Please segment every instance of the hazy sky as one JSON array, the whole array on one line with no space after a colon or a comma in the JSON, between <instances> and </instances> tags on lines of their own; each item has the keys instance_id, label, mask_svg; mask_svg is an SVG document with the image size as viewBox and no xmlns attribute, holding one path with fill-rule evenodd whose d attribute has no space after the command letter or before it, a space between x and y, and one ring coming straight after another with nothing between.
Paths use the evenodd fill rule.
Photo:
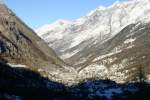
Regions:
<instances>
[{"instance_id":1,"label":"hazy sky","mask_svg":"<svg viewBox=\"0 0 150 100\"><path fill-rule=\"evenodd\" d=\"M80 18L80 17L85 15L91 11L92 10L96 8L101 5L106 6L108 6L115 2L117 0L4 0L6 5L10 8L26 23L31 27L34 28L36 28L44 24L51 23L59 19L75 19Z\"/></svg>"}]
</instances>

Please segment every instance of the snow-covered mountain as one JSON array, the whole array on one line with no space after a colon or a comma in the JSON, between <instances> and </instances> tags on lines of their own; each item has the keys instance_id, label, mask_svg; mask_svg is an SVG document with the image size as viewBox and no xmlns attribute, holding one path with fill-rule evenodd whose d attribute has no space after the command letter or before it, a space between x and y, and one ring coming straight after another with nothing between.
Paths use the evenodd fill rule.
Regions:
<instances>
[{"instance_id":1,"label":"snow-covered mountain","mask_svg":"<svg viewBox=\"0 0 150 100\"><path fill-rule=\"evenodd\" d=\"M115 36L107 41L101 45L101 48L94 53L98 54L93 57L95 59L92 59L78 68L80 78L83 79L95 78L102 79L107 79L107 78L115 81L121 83L133 81L140 81L141 79L146 81L149 82L150 82L150 50L149 52L150 46L149 47L150 41L150 21L149 23L142 24L144 23L138 23L129 25L126 27Z\"/></svg>"},{"instance_id":2,"label":"snow-covered mountain","mask_svg":"<svg viewBox=\"0 0 150 100\"><path fill-rule=\"evenodd\" d=\"M51 99L52 100L91 100L132 100L150 98L150 57L150 24L149 19L150 12L149 8L150 4L148 0L132 0L124 2L118 2L109 7L100 7L90 13L86 16L74 21L60 20L50 25L46 25L39 29L39 35L43 38L56 50L58 54L72 65L67 64L59 58L55 52L31 29L23 22L4 4L0 4L0 100L37 100L41 99L47 100Z\"/></svg>"},{"instance_id":3,"label":"snow-covered mountain","mask_svg":"<svg viewBox=\"0 0 150 100\"><path fill-rule=\"evenodd\" d=\"M86 61L94 58L97 53L94 53L98 50L101 49L101 45L108 40L113 37L117 34L128 25L136 23L145 23L149 21L150 19L150 0L128 0L124 1L119 1L115 2L112 6L106 7L101 6L87 14L87 15L76 20L71 21L65 20L59 20L52 24L48 24L41 27L35 30L38 34L40 36L49 44L49 46L53 48L59 56L67 62L67 63L75 65L79 65L86 62Z\"/></svg>"}]
</instances>

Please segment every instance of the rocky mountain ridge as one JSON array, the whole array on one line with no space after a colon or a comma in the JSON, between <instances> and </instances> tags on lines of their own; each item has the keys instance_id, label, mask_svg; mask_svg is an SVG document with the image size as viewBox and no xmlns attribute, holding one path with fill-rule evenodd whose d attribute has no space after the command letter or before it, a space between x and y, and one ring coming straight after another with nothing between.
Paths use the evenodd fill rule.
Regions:
<instances>
[{"instance_id":1,"label":"rocky mountain ridge","mask_svg":"<svg viewBox=\"0 0 150 100\"><path fill-rule=\"evenodd\" d=\"M86 62L88 60L92 57L97 50L101 49L101 44L113 37L117 34L128 25L142 22L145 23L149 21L150 13L150 1L148 0L127 0L125 1L120 2L118 1L116 2L112 5L108 7L103 7L101 6L96 9L92 11L87 15L76 20L71 21L65 20L59 20L52 24L48 24L41 27L35 30L41 38L45 40L49 45L51 47L55 50L58 55L68 63L72 65L79 65Z\"/></svg>"},{"instance_id":2,"label":"rocky mountain ridge","mask_svg":"<svg viewBox=\"0 0 150 100\"><path fill-rule=\"evenodd\" d=\"M70 79L71 79L71 75L73 74L76 72L72 67L67 64L57 56L57 54L38 36L37 36L35 32L31 29L14 14L6 5L2 4L0 4L0 61L7 63L13 67L20 67L25 65L28 69L36 71L41 73L43 76L48 77L51 79L58 80L58 79L62 81L64 78L64 81L68 80L67 78L68 75ZM72 73L69 76L68 74ZM66 75L66 79L65 77Z\"/></svg>"},{"instance_id":3,"label":"rocky mountain ridge","mask_svg":"<svg viewBox=\"0 0 150 100\"><path fill-rule=\"evenodd\" d=\"M149 81L149 73L150 75L149 68L149 45L148 47L149 41L149 25L148 18L144 23L143 21L135 23L130 24L125 27L119 32L111 38L109 37L106 39L103 38L101 41L97 41L97 43L93 43L92 41L87 40L83 43L86 46L84 50L80 52L83 56L88 58L83 63L75 62L77 64L71 66L60 59L52 49L48 47L46 43L40 38L27 26L9 9L4 5L0 5L1 19L1 32L0 49L1 53L0 55L1 61L8 63L14 66L19 66L16 64L22 64L26 66L31 69L35 70L42 74L44 77L48 77L49 79L69 85L75 84L80 82L84 80L93 79L110 79L119 83L122 83L141 80ZM133 2L128 2L123 4L129 5ZM66 25L63 23L61 23L60 27ZM139 63L142 59L145 63ZM118 6L116 3L112 8ZM135 2L139 5L139 0ZM63 47L64 45L58 43L57 45L61 45ZM92 12L89 16L93 16ZM67 22L68 25L71 22ZM82 56L80 60L82 62ZM143 76L141 79L141 73ZM90 44L89 46L89 42L91 42ZM96 37L98 39L100 38ZM80 24L82 23L77 23Z\"/></svg>"},{"instance_id":4,"label":"rocky mountain ridge","mask_svg":"<svg viewBox=\"0 0 150 100\"><path fill-rule=\"evenodd\" d=\"M76 20L72 21L63 20L59 20L52 24L44 26L36 30L39 36L45 40L56 52L62 59L71 65L75 68L77 72L75 81L80 80L89 79L93 78L94 79L110 79L115 81L121 83L132 81L139 81L141 72L144 76L143 78L147 81L149 81L149 73L150 75L149 69L150 65L149 64L149 37L150 31L149 33L149 28L150 18L149 20L150 12L150 0L129 0L121 2L117 2L112 5L108 7L99 7L91 12L86 16Z\"/></svg>"},{"instance_id":5,"label":"rocky mountain ridge","mask_svg":"<svg viewBox=\"0 0 150 100\"><path fill-rule=\"evenodd\" d=\"M150 80L150 39L150 22L146 21L138 22L130 24L125 27L119 32L111 38L105 38L103 42L92 43L84 50L88 49L88 53L86 53L84 57L88 56L86 54L93 55L88 57L84 63L75 62L76 64L72 65L68 64L59 58L55 52L41 38L37 36L35 32L31 29L24 23L4 4L0 4L0 99L5 100L41 100L41 98L45 100L71 100L69 99L76 100L95 100L99 99L106 100L129 100L149 98L150 84L149 86ZM63 25L67 25L71 23L67 21L63 21L62 23L57 22L56 23L56 29L58 23L61 25L59 27L63 29ZM54 36L52 41L56 41ZM89 43L87 39L87 43L85 46ZM89 16L93 15L92 12Z\"/></svg>"}]
</instances>

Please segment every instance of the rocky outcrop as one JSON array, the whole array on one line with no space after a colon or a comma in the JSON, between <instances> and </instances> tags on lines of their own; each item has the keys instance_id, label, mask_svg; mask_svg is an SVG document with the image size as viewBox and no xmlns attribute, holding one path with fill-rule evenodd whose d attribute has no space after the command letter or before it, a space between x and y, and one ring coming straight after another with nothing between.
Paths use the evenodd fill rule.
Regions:
<instances>
[{"instance_id":1,"label":"rocky outcrop","mask_svg":"<svg viewBox=\"0 0 150 100\"><path fill-rule=\"evenodd\" d=\"M150 1L148 0L119 0L115 2L115 3L108 7L101 7L101 6L92 11L87 15L78 19L72 21L60 20L59 20L54 23L45 25L36 30L39 36L45 40L49 45L49 46L53 48L59 56L67 62L73 65L77 65L75 67L90 61L97 53L97 50L101 50L102 48L101 44L102 44L117 34L123 29L129 25L132 24L139 22L146 22L150 21Z\"/></svg>"},{"instance_id":2,"label":"rocky outcrop","mask_svg":"<svg viewBox=\"0 0 150 100\"><path fill-rule=\"evenodd\" d=\"M4 4L0 4L0 61L2 61L11 64L20 64L28 66L29 69L34 70L40 72L43 76L48 77L56 81L63 82L63 81L68 82L69 79L73 80L75 79L70 76L75 74L75 70L58 57L54 51L38 36L37 36L35 32L31 29L24 23L8 8Z\"/></svg>"},{"instance_id":3,"label":"rocky outcrop","mask_svg":"<svg viewBox=\"0 0 150 100\"><path fill-rule=\"evenodd\" d=\"M1 4L0 7L0 60L6 63L13 64L20 64L28 66L28 68L39 72L42 76L47 77L51 80L63 83L69 85L76 84L84 80L93 79L108 79L121 83L119 82L143 81L143 80L149 82L150 73L149 68L150 70L150 65L149 61L150 57L149 46L150 23L139 22L135 23L129 25L123 29L116 35L106 41L99 44L93 44L96 46L92 47L88 46L88 52L89 56L84 63L73 66L67 64L57 56L55 52L39 37L37 36L35 32L31 29L24 23L9 9L4 5Z\"/></svg>"},{"instance_id":4,"label":"rocky outcrop","mask_svg":"<svg viewBox=\"0 0 150 100\"><path fill-rule=\"evenodd\" d=\"M60 59L59 58L52 49L48 47L46 43L40 38L28 27L11 11L4 5L0 5L0 45L1 43L0 50L1 55L0 53L1 58L2 58L9 62L18 63L23 63L29 66L36 67L47 66L50 64L56 64L62 66L66 64Z\"/></svg>"},{"instance_id":5,"label":"rocky outcrop","mask_svg":"<svg viewBox=\"0 0 150 100\"><path fill-rule=\"evenodd\" d=\"M101 50L96 51L97 55L91 62L87 63L89 65L82 66L79 68L79 72L82 78L89 78L108 79L113 80L120 83L120 82L125 83L123 82L140 81L145 81L150 82L150 78L149 80L150 74L150 50L149 52L150 46L150 39L149 41L150 33L150 23L135 23L137 24L132 24L123 29L121 32L111 39L104 43L101 49Z\"/></svg>"}]
</instances>

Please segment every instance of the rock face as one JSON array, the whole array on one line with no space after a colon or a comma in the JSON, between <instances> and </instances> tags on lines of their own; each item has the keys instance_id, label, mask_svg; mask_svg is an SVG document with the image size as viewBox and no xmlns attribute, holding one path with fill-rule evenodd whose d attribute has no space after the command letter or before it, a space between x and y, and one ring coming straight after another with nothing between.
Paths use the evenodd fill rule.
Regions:
<instances>
[{"instance_id":1,"label":"rock face","mask_svg":"<svg viewBox=\"0 0 150 100\"><path fill-rule=\"evenodd\" d=\"M82 80L91 78L96 79L110 79L119 82L140 81L142 80L149 81L150 70L150 59L149 57L150 53L149 49L150 19L150 0L129 0L122 2L117 2L109 7L100 7L90 13L86 16L81 18L74 21L60 20L50 25L46 25L36 30L38 34L42 38L55 50L58 55L68 63L73 65L77 72L78 72L76 80Z\"/></svg>"},{"instance_id":2,"label":"rock face","mask_svg":"<svg viewBox=\"0 0 150 100\"><path fill-rule=\"evenodd\" d=\"M150 84L150 35L149 8L149 0L133 0L120 4L115 4L108 8L104 8L100 7L98 11L91 12L86 18L81 18L74 22L66 21L60 21L56 22L48 33L44 34L45 29L42 29L42 36L52 47L56 46L55 50L56 50L58 54L64 53L67 61L74 66L72 66L67 64L57 56L55 52L31 29L24 23L9 9L4 4L0 4L0 99L5 100L37 100L41 99L48 100L71 100L95 100L100 99L117 100L140 99L149 98ZM141 10L140 15L130 18L135 21L134 23L128 22L122 26L118 26L113 21L110 23L112 24L107 31L103 30L102 24L107 23L110 17L101 19L104 15L117 13L119 8L119 14L122 13L123 8L130 11L137 12L138 6L142 7L146 7ZM127 20L130 14L128 14L119 21ZM119 28L120 32L115 31L115 27ZM50 37L52 33L55 33L54 37ZM144 16L143 13L147 13ZM118 16L114 17L118 19ZM64 39L60 38L64 37Z\"/></svg>"},{"instance_id":3,"label":"rock face","mask_svg":"<svg viewBox=\"0 0 150 100\"><path fill-rule=\"evenodd\" d=\"M112 5L108 7L99 7L96 9L92 11L87 15L83 17L73 21L61 20L59 20L54 23L49 25L45 25L38 29L36 31L41 38L43 38L49 45L51 47L55 50L58 55L68 63L75 65L79 65L86 62L88 60L95 55L95 53L93 53L102 48L101 47L100 45L117 34L120 31L127 26L133 23L142 22L146 22L149 20L150 14L150 1L148 0L128 0L121 2L117 2Z\"/></svg>"},{"instance_id":4,"label":"rock face","mask_svg":"<svg viewBox=\"0 0 150 100\"><path fill-rule=\"evenodd\" d=\"M150 44L149 36L150 38L150 23L144 23L146 24L139 23L135 23L137 24L132 24L128 26L121 31L114 37L106 42L102 45L101 46L102 48L96 52L98 56L96 57L90 62L86 65L79 68L80 74L85 78L102 78L106 79L107 78L113 80L117 82L124 82L137 81L145 80L149 82L150 68L150 50L149 52L150 47L149 42Z\"/></svg>"},{"instance_id":5,"label":"rock face","mask_svg":"<svg viewBox=\"0 0 150 100\"><path fill-rule=\"evenodd\" d=\"M24 67L24 65L33 70L37 71L45 77L47 77L51 80L63 83L69 85L77 83L84 80L93 79L110 79L117 82L142 81L149 81L150 73L149 69L150 69L149 43L150 25L148 19L136 22L128 25L115 35L111 35L104 39L105 36L98 37L98 35L94 37L98 42L94 43L88 39L83 43L87 47L83 48L81 43L78 48L82 48L84 50L79 50L80 54L85 56L84 62L80 63L76 60L76 55L75 59L71 61L77 63L72 66L67 64L57 56L55 52L39 37L27 26L9 9L2 3L0 6L0 60L7 63L13 67L17 67L19 66ZM60 26L66 26L71 23L67 21L61 21ZM62 45L57 42L59 46L63 48L66 46L62 44ZM133 2L128 2L127 4L131 5ZM102 38L102 40L98 41L97 39ZM78 60L82 61L82 57ZM99 25L97 22L93 22L93 24L96 23ZM118 6L116 4L112 7ZM62 43L64 41L58 40ZM55 32L60 35L61 33ZM75 54L78 51L74 51ZM71 38L76 38L75 36ZM120 4L119 8L122 5ZM55 38L52 39L55 41ZM91 14L88 16L92 16ZM106 8L109 9L111 8Z\"/></svg>"},{"instance_id":6,"label":"rock face","mask_svg":"<svg viewBox=\"0 0 150 100\"><path fill-rule=\"evenodd\" d=\"M72 76L70 75L68 75L71 71L71 74L73 74L74 70L73 68L67 65L64 61L60 59L52 49L38 36L37 36L35 32L31 29L24 23L9 9L3 4L0 4L0 61L1 61L12 64L20 64L28 66L30 69L38 71L42 74L46 76L55 80L62 79L63 79L63 78L59 78L66 75L61 75L63 74L68 74L64 78L64 82L65 81L67 80L67 76L70 77Z\"/></svg>"},{"instance_id":7,"label":"rock face","mask_svg":"<svg viewBox=\"0 0 150 100\"><path fill-rule=\"evenodd\" d=\"M23 63L30 66L35 67L42 66L42 65L39 64L46 64L44 66L48 65L49 63L54 64L62 65L63 63L63 61L59 59L53 50L47 46L47 44L40 38L27 26L11 11L4 5L0 5L0 45L1 43L0 51L1 55L0 56L7 61L12 62L16 62Z\"/></svg>"}]
</instances>

